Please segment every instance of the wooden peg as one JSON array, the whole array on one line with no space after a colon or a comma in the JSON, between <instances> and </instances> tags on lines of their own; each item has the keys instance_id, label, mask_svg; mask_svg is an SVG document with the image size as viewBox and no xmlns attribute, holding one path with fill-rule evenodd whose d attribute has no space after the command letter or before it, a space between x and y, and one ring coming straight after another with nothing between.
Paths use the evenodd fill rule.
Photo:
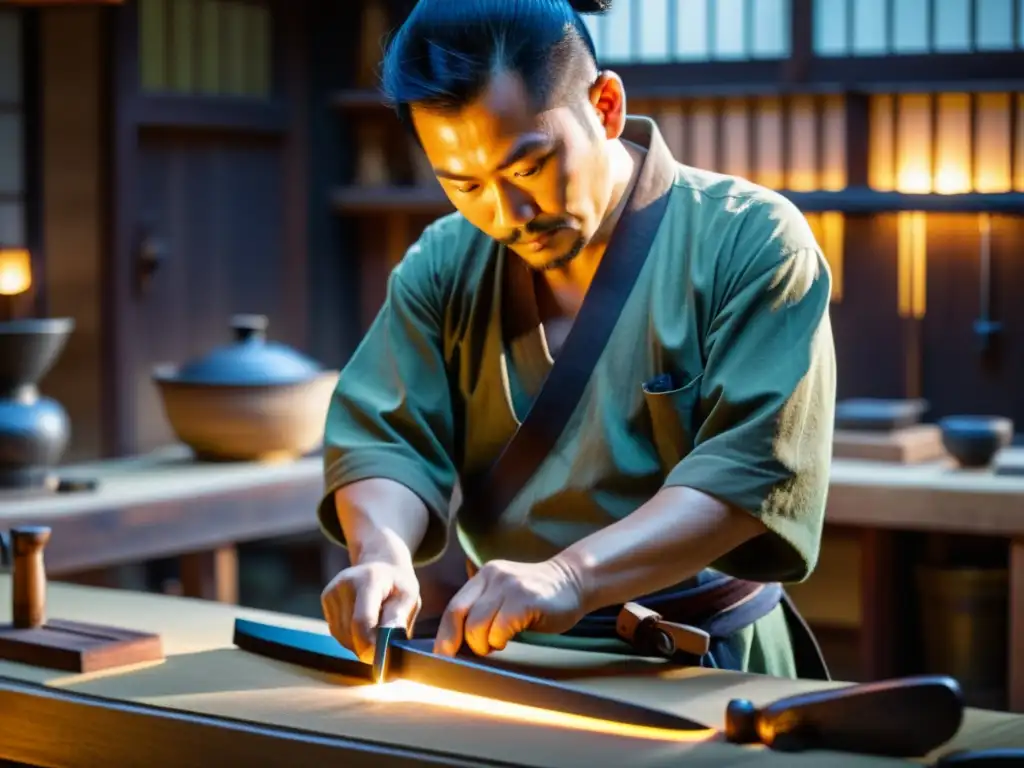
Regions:
<instances>
[{"instance_id":1,"label":"wooden peg","mask_svg":"<svg viewBox=\"0 0 1024 768\"><path fill-rule=\"evenodd\" d=\"M630 602L625 604L617 617L616 630L620 637L628 641L641 652L652 653L669 658L678 653L684 653L696 656L702 656L710 650L710 635L701 629L687 625L665 621L660 614L639 604Z\"/></svg>"},{"instance_id":2,"label":"wooden peg","mask_svg":"<svg viewBox=\"0 0 1024 768\"><path fill-rule=\"evenodd\" d=\"M13 608L13 624L15 628L24 629L41 627L45 623L46 613L46 577L43 553L51 535L51 529L44 526L26 526L12 529L11 534L11 548L13 552L12 602Z\"/></svg>"}]
</instances>

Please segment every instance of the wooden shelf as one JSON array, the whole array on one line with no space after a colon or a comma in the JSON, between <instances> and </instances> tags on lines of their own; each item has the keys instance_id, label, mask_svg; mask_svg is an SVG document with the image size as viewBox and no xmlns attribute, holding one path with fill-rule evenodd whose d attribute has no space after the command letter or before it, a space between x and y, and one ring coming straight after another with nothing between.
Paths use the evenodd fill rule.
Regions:
<instances>
[{"instance_id":1,"label":"wooden shelf","mask_svg":"<svg viewBox=\"0 0 1024 768\"><path fill-rule=\"evenodd\" d=\"M780 82L757 83L743 82L724 84L706 83L641 85L627 88L627 95L632 101L669 101L693 98L745 98L796 95L820 95L842 93L842 87L836 84L796 85ZM336 90L331 96L330 103L333 108L341 112L352 113L381 112L388 108L378 91L371 89Z\"/></svg>"},{"instance_id":2,"label":"wooden shelf","mask_svg":"<svg viewBox=\"0 0 1024 768\"><path fill-rule=\"evenodd\" d=\"M934 93L945 92L968 93L1012 93L1024 90L1024 80L1013 78L961 79L951 78L943 81L929 82L918 79L873 81L867 80L770 81L762 82L747 80L732 82L679 82L678 71L671 77L660 78L640 67L649 68L653 65L629 65L624 77L628 98L639 101L667 101L698 98L747 98L804 95L827 95L851 93ZM330 102L334 109L344 112L363 112L384 111L387 107L377 89L341 89L332 94Z\"/></svg>"},{"instance_id":3,"label":"wooden shelf","mask_svg":"<svg viewBox=\"0 0 1024 768\"><path fill-rule=\"evenodd\" d=\"M909 194L876 191L866 188L851 188L841 191L781 192L806 213L830 211L858 214L910 211L958 213L1024 213L1024 193L1019 192L988 194L975 193L955 195ZM448 213L454 208L439 187L343 187L333 193L333 206L340 213Z\"/></svg>"},{"instance_id":4,"label":"wooden shelf","mask_svg":"<svg viewBox=\"0 0 1024 768\"><path fill-rule=\"evenodd\" d=\"M341 111L352 112L378 111L386 108L381 95L376 89L349 89L336 91L331 95L330 103L333 108Z\"/></svg>"},{"instance_id":5,"label":"wooden shelf","mask_svg":"<svg viewBox=\"0 0 1024 768\"><path fill-rule=\"evenodd\" d=\"M974 193L950 195L930 194L909 194L877 191L869 188L849 188L839 191L781 192L805 212L835 211L852 214L909 211L959 213L1019 213L1024 211L1024 193L1018 192L1000 193Z\"/></svg>"},{"instance_id":6,"label":"wooden shelf","mask_svg":"<svg viewBox=\"0 0 1024 768\"><path fill-rule=\"evenodd\" d=\"M420 213L434 213L441 215L453 210L451 203L438 186L426 187L414 186L376 187L360 187L354 186L336 189L332 196L333 207L340 213L378 214L397 213L409 214Z\"/></svg>"}]
</instances>

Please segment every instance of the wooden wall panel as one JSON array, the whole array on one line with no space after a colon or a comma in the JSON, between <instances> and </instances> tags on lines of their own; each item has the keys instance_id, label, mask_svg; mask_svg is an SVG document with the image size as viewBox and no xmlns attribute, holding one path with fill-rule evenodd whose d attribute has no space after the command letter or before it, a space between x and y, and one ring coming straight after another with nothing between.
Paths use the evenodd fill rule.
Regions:
<instances>
[{"instance_id":1,"label":"wooden wall panel","mask_svg":"<svg viewBox=\"0 0 1024 768\"><path fill-rule=\"evenodd\" d=\"M365 332L373 321L385 298L388 278L392 269L400 262L408 248L419 238L426 226L440 217L432 214L394 214L385 216L366 217L359 221L360 286L359 297L361 332Z\"/></svg>"},{"instance_id":2,"label":"wooden wall panel","mask_svg":"<svg viewBox=\"0 0 1024 768\"><path fill-rule=\"evenodd\" d=\"M41 14L41 67L43 240L45 252L46 299L49 315L73 317L77 326L62 356L43 384L44 392L60 401L68 411L72 425L71 444L65 458L70 461L97 457L103 450L102 276L105 270L107 245L105 240L107 163L104 158L104 50L102 10L92 7L46 9Z\"/></svg>"},{"instance_id":3,"label":"wooden wall panel","mask_svg":"<svg viewBox=\"0 0 1024 768\"><path fill-rule=\"evenodd\" d=\"M853 397L901 397L905 390L905 360L901 322L897 312L897 281L896 214L878 215L848 215L846 221L846 245L844 257L844 288L842 301L831 306L838 367L838 398L843 399Z\"/></svg>"},{"instance_id":4,"label":"wooden wall panel","mask_svg":"<svg viewBox=\"0 0 1024 768\"><path fill-rule=\"evenodd\" d=\"M992 306L995 319L1003 322L1003 330L993 354L984 354L972 327L979 314L979 216L966 214L954 215L928 216L928 312L924 320L923 369L924 394L933 405L933 415L947 415L953 413L976 413L1008 415L1016 419L1018 432L1024 431L1024 259L1020 259L1020 244L1024 235L1024 217L992 216Z\"/></svg>"},{"instance_id":5,"label":"wooden wall panel","mask_svg":"<svg viewBox=\"0 0 1024 768\"><path fill-rule=\"evenodd\" d=\"M306 322L292 291L291 262L296 257L287 248L285 175L287 168L281 141L271 138L148 130L140 132L137 202L141 224L150 227L166 248L165 262L136 302L133 410L136 451L151 450L173 440L151 372L154 365L185 363L231 341L230 316L240 313L265 314L269 319L268 338L299 348L305 347Z\"/></svg>"}]
</instances>

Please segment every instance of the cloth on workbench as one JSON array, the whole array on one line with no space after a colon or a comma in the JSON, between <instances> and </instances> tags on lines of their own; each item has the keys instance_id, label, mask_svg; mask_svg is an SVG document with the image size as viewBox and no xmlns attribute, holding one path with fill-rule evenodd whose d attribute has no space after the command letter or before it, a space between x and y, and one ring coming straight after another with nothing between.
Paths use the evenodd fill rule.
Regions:
<instances>
[{"instance_id":1,"label":"cloth on workbench","mask_svg":"<svg viewBox=\"0 0 1024 768\"><path fill-rule=\"evenodd\" d=\"M676 164L651 120L631 117L623 138L648 152L637 183L638 205L668 194L668 208L642 271L588 385L556 447L491 529L477 530L461 518L454 527L466 554L477 564L496 559L539 561L630 514L665 486L688 486L722 499L762 520L768 531L710 566L737 577L762 582L803 580L818 558L831 446L835 361L828 315L831 276L804 216L780 195L749 182ZM404 484L421 497L431 513L430 527L414 559L421 565L437 559L447 544L451 520L449 503L457 480L483 473L512 436L553 363L540 322L509 339L503 313L511 282L525 267L515 255L489 241L457 213L431 224L391 275L384 307L338 380L325 431L325 492L318 514L325 535L344 546L333 497L337 488L367 477L385 477ZM757 633L788 647L790 636L765 624Z\"/></svg>"}]
</instances>

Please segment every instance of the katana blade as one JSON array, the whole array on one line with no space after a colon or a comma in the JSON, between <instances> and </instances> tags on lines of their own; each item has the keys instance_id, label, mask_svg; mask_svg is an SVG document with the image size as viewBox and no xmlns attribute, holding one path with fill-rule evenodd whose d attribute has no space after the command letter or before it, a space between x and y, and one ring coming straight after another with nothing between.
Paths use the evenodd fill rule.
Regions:
<instances>
[{"instance_id":1,"label":"katana blade","mask_svg":"<svg viewBox=\"0 0 1024 768\"><path fill-rule=\"evenodd\" d=\"M708 731L708 727L678 715L570 688L542 679L486 665L464 655L449 657L436 655L420 642L393 637L387 645L386 678L406 680L460 693L488 698L522 706L622 724L651 728L692 731ZM373 665L363 662L328 635L270 625L236 618L233 643L240 648L279 661L300 665L310 669L374 681Z\"/></svg>"},{"instance_id":2,"label":"katana blade","mask_svg":"<svg viewBox=\"0 0 1024 768\"><path fill-rule=\"evenodd\" d=\"M420 642L393 636L387 646L387 661L383 681L403 680L522 706L639 727L691 731L708 731L709 727L668 712L568 687L540 678L494 667L463 654L454 657L438 656ZM378 636L378 654L384 644Z\"/></svg>"},{"instance_id":3,"label":"katana blade","mask_svg":"<svg viewBox=\"0 0 1024 768\"><path fill-rule=\"evenodd\" d=\"M740 698L728 702L723 733L678 715L552 683L543 679L493 667L466 652L453 658L433 654L431 640L408 640L402 630L383 631L374 665L363 662L328 635L235 619L234 643L240 648L265 657L319 671L374 681L401 679L532 708L652 729L708 733L707 738L721 738L737 744L758 743L775 749L793 751L812 749L902 757L921 757L947 743L958 732L964 716L964 698L957 682L946 675L928 675L815 690L783 698L760 707Z\"/></svg>"}]
</instances>

